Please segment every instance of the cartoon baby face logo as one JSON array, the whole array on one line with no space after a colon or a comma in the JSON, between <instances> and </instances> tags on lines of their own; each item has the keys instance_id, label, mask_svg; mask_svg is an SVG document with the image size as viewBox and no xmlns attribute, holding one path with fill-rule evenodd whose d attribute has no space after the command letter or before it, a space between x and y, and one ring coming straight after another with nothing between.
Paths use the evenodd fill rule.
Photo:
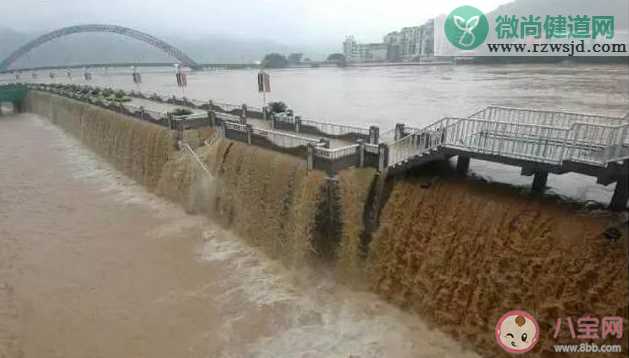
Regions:
<instances>
[{"instance_id":1,"label":"cartoon baby face logo","mask_svg":"<svg viewBox=\"0 0 629 358\"><path fill-rule=\"evenodd\" d=\"M524 311L514 310L506 313L500 318L496 326L495 333L498 344L506 351L510 353L524 353L533 349L539 339L539 326L535 318L529 313Z\"/></svg>"}]
</instances>

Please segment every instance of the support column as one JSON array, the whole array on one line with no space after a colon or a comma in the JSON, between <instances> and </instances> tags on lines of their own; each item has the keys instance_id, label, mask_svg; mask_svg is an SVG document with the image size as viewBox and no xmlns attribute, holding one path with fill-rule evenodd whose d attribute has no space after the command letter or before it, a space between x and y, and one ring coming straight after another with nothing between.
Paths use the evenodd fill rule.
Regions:
<instances>
[{"instance_id":1,"label":"support column","mask_svg":"<svg viewBox=\"0 0 629 358\"><path fill-rule=\"evenodd\" d=\"M241 116L243 124L246 124L247 114L247 106L246 104L242 104L241 111Z\"/></svg>"},{"instance_id":2,"label":"support column","mask_svg":"<svg viewBox=\"0 0 629 358\"><path fill-rule=\"evenodd\" d=\"M252 125L248 124L246 125L247 135L247 141L250 146L252 143L252 137L253 129Z\"/></svg>"},{"instance_id":3,"label":"support column","mask_svg":"<svg viewBox=\"0 0 629 358\"><path fill-rule=\"evenodd\" d=\"M363 140L362 139L358 139L357 142L359 145L357 149L358 150L359 158L359 166L360 168L364 167L365 149L365 145Z\"/></svg>"},{"instance_id":4,"label":"support column","mask_svg":"<svg viewBox=\"0 0 629 358\"><path fill-rule=\"evenodd\" d=\"M535 172L532 187L532 192L539 194L541 194L545 191L547 182L548 174L548 172Z\"/></svg>"},{"instance_id":5,"label":"support column","mask_svg":"<svg viewBox=\"0 0 629 358\"><path fill-rule=\"evenodd\" d=\"M456 170L457 174L464 176L467 175L469 169L470 163L470 157L461 155L459 155L457 159L457 163Z\"/></svg>"},{"instance_id":6,"label":"support column","mask_svg":"<svg viewBox=\"0 0 629 358\"><path fill-rule=\"evenodd\" d=\"M627 207L627 203L629 199L629 160L625 160L622 167L621 172L616 183L616 187L609 206L609 209L613 211L624 211Z\"/></svg>"},{"instance_id":7,"label":"support column","mask_svg":"<svg viewBox=\"0 0 629 358\"><path fill-rule=\"evenodd\" d=\"M173 114L169 112L167 114L167 118L168 128L172 130L173 128L174 130L173 123Z\"/></svg>"},{"instance_id":8,"label":"support column","mask_svg":"<svg viewBox=\"0 0 629 358\"><path fill-rule=\"evenodd\" d=\"M216 121L216 115L214 111L213 110L209 110L208 112L208 116L209 122L211 127L215 127L217 126Z\"/></svg>"},{"instance_id":9,"label":"support column","mask_svg":"<svg viewBox=\"0 0 629 358\"><path fill-rule=\"evenodd\" d=\"M383 174L384 170L388 167L388 146L384 143L380 143L378 147L378 151L379 155L378 160L378 172Z\"/></svg>"},{"instance_id":10,"label":"support column","mask_svg":"<svg viewBox=\"0 0 629 358\"><path fill-rule=\"evenodd\" d=\"M402 123L397 123L395 127L394 138L396 141L404 137L405 127L406 126Z\"/></svg>"},{"instance_id":11,"label":"support column","mask_svg":"<svg viewBox=\"0 0 629 358\"><path fill-rule=\"evenodd\" d=\"M295 116L294 125L296 134L300 132L301 122L301 117L299 116Z\"/></svg>"},{"instance_id":12,"label":"support column","mask_svg":"<svg viewBox=\"0 0 629 358\"><path fill-rule=\"evenodd\" d=\"M375 126L370 126L369 129L369 143L372 144L377 145L379 141L379 127Z\"/></svg>"},{"instance_id":13,"label":"support column","mask_svg":"<svg viewBox=\"0 0 629 358\"><path fill-rule=\"evenodd\" d=\"M307 170L310 171L314 169L314 144L312 143L308 143L307 146Z\"/></svg>"}]
</instances>

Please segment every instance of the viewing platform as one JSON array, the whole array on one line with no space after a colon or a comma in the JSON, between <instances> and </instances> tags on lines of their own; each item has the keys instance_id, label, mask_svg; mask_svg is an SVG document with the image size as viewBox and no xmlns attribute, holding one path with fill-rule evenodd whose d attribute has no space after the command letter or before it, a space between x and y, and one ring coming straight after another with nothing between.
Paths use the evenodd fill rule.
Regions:
<instances>
[{"instance_id":1,"label":"viewing platform","mask_svg":"<svg viewBox=\"0 0 629 358\"><path fill-rule=\"evenodd\" d=\"M271 113L265 108L172 97L168 98L131 91L124 93L134 100L126 103L104 101L89 94L95 88L61 85L28 85L31 89L49 92L84 101L130 115L174 130L179 140L183 140L183 130L204 127L214 127L226 138L301 157L306 160L309 169L320 169L332 175L347 167L374 167L384 175L396 175L431 162L457 157L457 172L466 174L471 158L520 167L522 176L534 176L532 191L539 193L545 190L548 174L579 173L597 178L597 183L604 185L617 183L610 206L613 210L625 210L629 196L629 117L613 117L575 113L490 106L467 117L447 117L421 128L413 128L398 123L394 129L381 133L377 126L359 127L303 119L289 111L285 113ZM176 116L173 110L183 107L192 111L190 115Z\"/></svg>"}]
</instances>

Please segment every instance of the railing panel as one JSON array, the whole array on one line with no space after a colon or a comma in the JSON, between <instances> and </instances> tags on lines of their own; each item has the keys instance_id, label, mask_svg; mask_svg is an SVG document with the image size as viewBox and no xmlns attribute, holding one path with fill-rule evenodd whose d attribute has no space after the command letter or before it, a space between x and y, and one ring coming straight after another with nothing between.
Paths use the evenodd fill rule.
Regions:
<instances>
[{"instance_id":1,"label":"railing panel","mask_svg":"<svg viewBox=\"0 0 629 358\"><path fill-rule=\"evenodd\" d=\"M355 144L333 149L325 148L318 146L314 147L314 154L315 156L331 160L335 160L350 156L356 155L357 151L360 146L359 144Z\"/></svg>"},{"instance_id":2,"label":"railing panel","mask_svg":"<svg viewBox=\"0 0 629 358\"><path fill-rule=\"evenodd\" d=\"M615 126L624 124L621 117L616 117L597 115L558 111L548 111L497 106L490 106L485 109L472 114L469 118L515 122L523 124L534 124L568 128L575 123L583 123Z\"/></svg>"},{"instance_id":3,"label":"railing panel","mask_svg":"<svg viewBox=\"0 0 629 358\"><path fill-rule=\"evenodd\" d=\"M315 128L321 132L333 136L339 136L351 134L369 135L369 129L353 126L336 124L334 123L324 122L309 120L305 120L301 119L301 125L306 126L310 126Z\"/></svg>"},{"instance_id":4,"label":"railing panel","mask_svg":"<svg viewBox=\"0 0 629 358\"><path fill-rule=\"evenodd\" d=\"M268 130L261 129L257 128L252 128L252 134L264 137L275 145L286 148L290 148L302 146L306 146L310 143L318 143L320 141L309 138L298 136L292 135L285 133Z\"/></svg>"}]
</instances>

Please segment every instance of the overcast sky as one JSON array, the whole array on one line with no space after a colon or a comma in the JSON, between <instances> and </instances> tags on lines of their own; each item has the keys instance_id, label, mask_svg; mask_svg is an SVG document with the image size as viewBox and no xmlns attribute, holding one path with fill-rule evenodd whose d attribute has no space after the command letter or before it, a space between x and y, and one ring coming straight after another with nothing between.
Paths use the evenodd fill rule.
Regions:
<instances>
[{"instance_id":1,"label":"overcast sky","mask_svg":"<svg viewBox=\"0 0 629 358\"><path fill-rule=\"evenodd\" d=\"M484 11L489 11L511 0L325 0L228 0L224 1L206 0L10 0L1 0L0 5L2 25L19 31L42 32L73 24L98 23L109 23L131 27L158 35L163 34L174 35L221 34L250 38L265 38L291 45L307 43L312 46L339 42L346 34L354 34L360 42L380 41L383 35L404 26L418 25L435 16L448 12L460 5L473 5Z\"/></svg>"}]
</instances>

